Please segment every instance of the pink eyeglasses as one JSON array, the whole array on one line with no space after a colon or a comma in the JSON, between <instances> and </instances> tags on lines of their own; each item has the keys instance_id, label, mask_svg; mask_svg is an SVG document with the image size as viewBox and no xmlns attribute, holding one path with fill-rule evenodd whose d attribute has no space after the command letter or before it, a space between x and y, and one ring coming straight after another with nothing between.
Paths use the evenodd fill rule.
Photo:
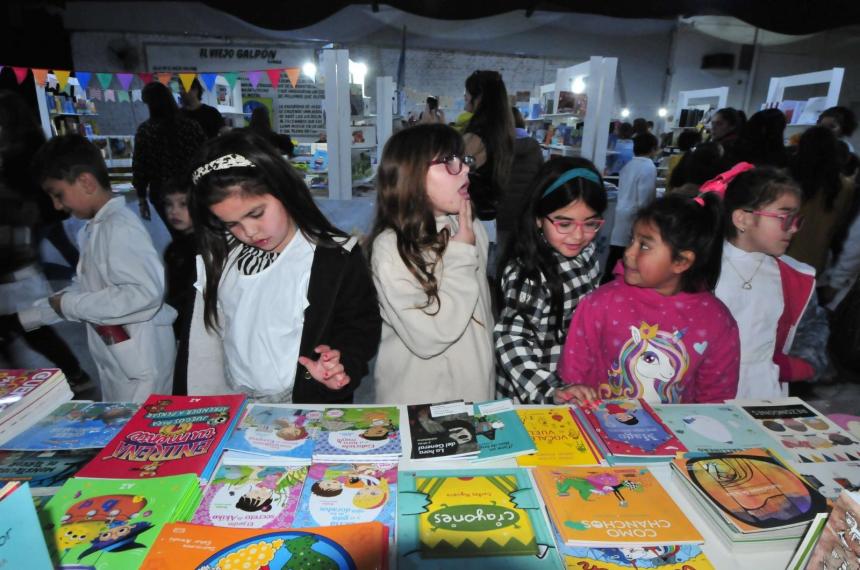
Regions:
<instances>
[{"instance_id":1,"label":"pink eyeglasses","mask_svg":"<svg viewBox=\"0 0 860 570\"><path fill-rule=\"evenodd\" d=\"M789 231L793 229L799 230L802 226L804 218L799 212L785 213L766 211L762 211L744 210L755 215L766 217L779 219L781 222L781 229L784 231Z\"/></svg>"},{"instance_id":2,"label":"pink eyeglasses","mask_svg":"<svg viewBox=\"0 0 860 570\"><path fill-rule=\"evenodd\" d=\"M592 235L597 233L605 222L603 219L595 219L583 221L580 221L568 219L553 219L547 216L544 218L552 223L560 234L568 234L573 232L576 227L580 228L583 233L588 235Z\"/></svg>"}]
</instances>

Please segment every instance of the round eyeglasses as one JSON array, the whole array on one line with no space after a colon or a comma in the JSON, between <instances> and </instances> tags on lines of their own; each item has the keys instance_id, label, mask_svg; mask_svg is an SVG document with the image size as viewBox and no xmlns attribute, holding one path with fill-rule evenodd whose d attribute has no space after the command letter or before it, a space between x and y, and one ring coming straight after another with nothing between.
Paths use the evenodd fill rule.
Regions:
<instances>
[{"instance_id":1,"label":"round eyeglasses","mask_svg":"<svg viewBox=\"0 0 860 570\"><path fill-rule=\"evenodd\" d=\"M472 169L475 165L475 157L468 155L461 157L455 154L451 154L430 161L430 165L444 164L449 174L454 175L460 174L464 165Z\"/></svg>"}]
</instances>

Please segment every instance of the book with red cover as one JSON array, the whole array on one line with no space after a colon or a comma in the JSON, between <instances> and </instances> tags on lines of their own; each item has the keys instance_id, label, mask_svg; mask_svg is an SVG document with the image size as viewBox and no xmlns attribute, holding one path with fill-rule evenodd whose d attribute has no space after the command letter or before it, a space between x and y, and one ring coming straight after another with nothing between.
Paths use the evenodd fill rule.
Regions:
<instances>
[{"instance_id":1,"label":"book with red cover","mask_svg":"<svg viewBox=\"0 0 860 570\"><path fill-rule=\"evenodd\" d=\"M220 457L223 446L241 414L245 403L245 395L185 396L151 395L140 409L110 443L78 473L76 477L130 479L193 473L208 480Z\"/></svg>"}]
</instances>

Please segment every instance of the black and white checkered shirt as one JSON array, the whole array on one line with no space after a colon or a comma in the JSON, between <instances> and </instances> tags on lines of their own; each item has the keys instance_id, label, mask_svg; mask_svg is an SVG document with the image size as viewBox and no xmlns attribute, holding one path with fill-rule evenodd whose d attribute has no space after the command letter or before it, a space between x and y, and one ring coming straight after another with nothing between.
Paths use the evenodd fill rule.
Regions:
<instances>
[{"instance_id":1,"label":"black and white checkered shirt","mask_svg":"<svg viewBox=\"0 0 860 570\"><path fill-rule=\"evenodd\" d=\"M497 397L512 398L516 403L531 404L552 403L552 393L561 382L555 372L573 312L581 298L593 290L598 284L599 270L595 244L591 243L578 257L568 259L555 252L563 282L563 322L559 324L550 304L550 292L544 284L537 285L531 280L526 280L519 289L514 288L520 265L514 260L505 267L502 280L504 303L494 331L497 366Z\"/></svg>"}]
</instances>

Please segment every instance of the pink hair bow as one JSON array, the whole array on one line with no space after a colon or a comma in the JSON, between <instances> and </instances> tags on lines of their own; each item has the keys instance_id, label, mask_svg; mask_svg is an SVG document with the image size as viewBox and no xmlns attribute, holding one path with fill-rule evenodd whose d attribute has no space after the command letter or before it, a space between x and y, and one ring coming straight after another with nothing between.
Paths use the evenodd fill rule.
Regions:
<instances>
[{"instance_id":1,"label":"pink hair bow","mask_svg":"<svg viewBox=\"0 0 860 570\"><path fill-rule=\"evenodd\" d=\"M722 199L729 183L737 176L741 173L756 168L753 164L746 162L740 162L728 171L722 173L701 185L699 196L693 199L699 204L704 206L704 201L703 194L710 192L714 192Z\"/></svg>"}]
</instances>

